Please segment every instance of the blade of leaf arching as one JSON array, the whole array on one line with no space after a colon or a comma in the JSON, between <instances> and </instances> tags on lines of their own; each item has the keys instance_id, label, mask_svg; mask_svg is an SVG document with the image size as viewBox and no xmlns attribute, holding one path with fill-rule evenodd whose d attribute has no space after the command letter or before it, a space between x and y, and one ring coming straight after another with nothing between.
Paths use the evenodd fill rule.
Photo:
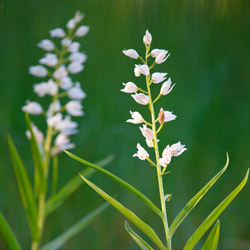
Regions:
<instances>
[{"instance_id":1,"label":"blade of leaf arching","mask_svg":"<svg viewBox=\"0 0 250 250\"><path fill-rule=\"evenodd\" d=\"M186 217L198 203L213 185L221 176L226 170L228 166L229 162L229 158L227 153L227 160L225 165L209 182L192 198L180 212L176 217L171 225L170 230L170 236L172 236L175 232L179 226Z\"/></svg>"},{"instance_id":2,"label":"blade of leaf arching","mask_svg":"<svg viewBox=\"0 0 250 250\"><path fill-rule=\"evenodd\" d=\"M131 211L125 207L120 203L116 200L110 196L101 189L98 187L93 183L82 176L81 176L84 181L101 196L113 206L122 214L129 220L133 223L143 232L162 250L167 250L166 248L161 241L152 228Z\"/></svg>"},{"instance_id":3,"label":"blade of leaf arching","mask_svg":"<svg viewBox=\"0 0 250 250\"><path fill-rule=\"evenodd\" d=\"M217 250L218 242L219 242L220 228L220 223L218 219L214 227L208 237L203 246L201 250Z\"/></svg>"},{"instance_id":4,"label":"blade of leaf arching","mask_svg":"<svg viewBox=\"0 0 250 250\"><path fill-rule=\"evenodd\" d=\"M45 206L45 212L46 216L47 216L64 203L67 198L73 193L83 184L82 180L78 174L72 179L62 188L53 196L48 200ZM86 168L88 169L83 170L80 174L87 178L88 178L93 175L96 171L97 170L90 168ZM104 159L99 162L100 166L104 167L110 163L113 159L113 155L110 155Z\"/></svg>"},{"instance_id":5,"label":"blade of leaf arching","mask_svg":"<svg viewBox=\"0 0 250 250\"><path fill-rule=\"evenodd\" d=\"M31 136L30 140L33 158L34 162L36 178L35 176L35 182L39 182L35 184L36 188L38 186L38 190L40 188L42 188L44 191L46 187L45 188L46 182L45 182L43 166L41 153L40 153L36 139L32 128L30 119L28 113L25 114L25 115L27 127L30 132Z\"/></svg>"},{"instance_id":6,"label":"blade of leaf arching","mask_svg":"<svg viewBox=\"0 0 250 250\"><path fill-rule=\"evenodd\" d=\"M132 238L142 250L155 250L152 247L139 236L134 232L127 221L125 221L125 228L126 230Z\"/></svg>"},{"instance_id":7,"label":"blade of leaf arching","mask_svg":"<svg viewBox=\"0 0 250 250\"><path fill-rule=\"evenodd\" d=\"M33 239L37 240L39 237L37 222L37 210L34 196L32 190L31 185L26 172L25 168L19 155L10 137L8 137L8 143L11 156L19 188L22 200L26 213Z\"/></svg>"},{"instance_id":8,"label":"blade of leaf arching","mask_svg":"<svg viewBox=\"0 0 250 250\"><path fill-rule=\"evenodd\" d=\"M85 216L78 222L73 226L62 234L41 248L41 250L56 250L60 248L69 240L77 234L79 233L94 221L109 205L108 203L104 203L104 204L94 210L86 216Z\"/></svg>"},{"instance_id":9,"label":"blade of leaf arching","mask_svg":"<svg viewBox=\"0 0 250 250\"><path fill-rule=\"evenodd\" d=\"M143 194L135 188L115 175L106 170L101 168L96 165L86 161L82 159L67 151L65 151L70 157L82 163L83 164L95 169L104 174L113 180L124 188L130 192L142 201L150 208L161 217L162 217L162 213L158 207L148 198Z\"/></svg>"},{"instance_id":10,"label":"blade of leaf arching","mask_svg":"<svg viewBox=\"0 0 250 250\"><path fill-rule=\"evenodd\" d=\"M242 189L245 185L247 181L249 173L249 168L243 180L234 190L234 191L229 194L210 214L198 228L189 239L184 248L184 250L192 250L193 248L210 227L217 219L220 215L227 207Z\"/></svg>"},{"instance_id":11,"label":"blade of leaf arching","mask_svg":"<svg viewBox=\"0 0 250 250\"><path fill-rule=\"evenodd\" d=\"M21 247L13 232L8 223L1 212L0 213L0 235L2 238L8 250L21 250Z\"/></svg>"}]
</instances>

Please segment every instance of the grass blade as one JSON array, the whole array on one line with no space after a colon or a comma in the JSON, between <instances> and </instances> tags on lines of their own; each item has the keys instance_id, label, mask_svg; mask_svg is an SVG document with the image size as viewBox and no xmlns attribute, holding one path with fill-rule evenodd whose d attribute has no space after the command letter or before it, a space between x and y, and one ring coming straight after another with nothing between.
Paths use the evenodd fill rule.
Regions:
<instances>
[{"instance_id":1,"label":"grass blade","mask_svg":"<svg viewBox=\"0 0 250 250\"><path fill-rule=\"evenodd\" d=\"M139 236L134 232L127 221L125 221L125 228L126 230L132 238L142 250L152 250L154 249Z\"/></svg>"},{"instance_id":2,"label":"grass blade","mask_svg":"<svg viewBox=\"0 0 250 250\"><path fill-rule=\"evenodd\" d=\"M42 158L41 153L38 146L35 135L34 134L31 123L28 113L25 114L25 115L27 127L30 132L31 137L30 140L31 147L32 151L33 158L35 169L35 188L37 194L40 187L44 192L46 188L46 182L45 182L43 166Z\"/></svg>"},{"instance_id":3,"label":"grass blade","mask_svg":"<svg viewBox=\"0 0 250 250\"><path fill-rule=\"evenodd\" d=\"M83 184L82 180L78 174L77 176L76 176L72 179L62 188L58 191L58 193L51 197L47 202L45 206L45 212L46 216L47 216L63 204L68 197L73 193ZM96 170L91 168L87 168L81 172L81 175L86 176L84 177L88 178L93 175L96 171ZM113 159L113 155L110 155L104 159L99 162L100 166L104 167L110 163Z\"/></svg>"},{"instance_id":4,"label":"grass blade","mask_svg":"<svg viewBox=\"0 0 250 250\"><path fill-rule=\"evenodd\" d=\"M218 242L219 242L220 228L220 223L218 219L214 227L208 237L203 246L201 250L217 250Z\"/></svg>"},{"instance_id":5,"label":"grass blade","mask_svg":"<svg viewBox=\"0 0 250 250\"><path fill-rule=\"evenodd\" d=\"M226 170L228 166L229 162L229 158L227 153L227 160L225 165L209 182L192 198L180 212L176 217L171 225L170 230L170 236L172 236L175 232L179 226L186 217L198 203L213 185L221 176Z\"/></svg>"},{"instance_id":6,"label":"grass blade","mask_svg":"<svg viewBox=\"0 0 250 250\"><path fill-rule=\"evenodd\" d=\"M41 247L41 250L56 250L60 248L69 240L77 234L79 233L94 221L109 205L110 204L106 203L94 210L86 216L85 216L78 222L73 226L62 234L50 242L45 245L46 246Z\"/></svg>"},{"instance_id":7,"label":"grass blade","mask_svg":"<svg viewBox=\"0 0 250 250\"><path fill-rule=\"evenodd\" d=\"M131 211L125 207L120 203L116 200L110 196L101 189L98 187L93 183L86 179L85 177L81 176L84 181L101 196L113 206L122 214L129 220L134 224L152 240L161 250L167 250L166 248L161 241L152 228Z\"/></svg>"},{"instance_id":8,"label":"grass blade","mask_svg":"<svg viewBox=\"0 0 250 250\"><path fill-rule=\"evenodd\" d=\"M0 213L0 234L5 244L8 249L9 250L21 250L21 247L13 232L8 223L1 212Z\"/></svg>"},{"instance_id":9,"label":"grass blade","mask_svg":"<svg viewBox=\"0 0 250 250\"><path fill-rule=\"evenodd\" d=\"M82 159L67 151L65 151L70 157L76 160L81 163L99 171L100 172L104 174L113 180L124 188L130 192L142 201L157 214L161 217L163 216L161 211L160 210L152 201L139 191L135 188L115 175L106 170L101 168L96 165L86 161Z\"/></svg>"},{"instance_id":10,"label":"grass blade","mask_svg":"<svg viewBox=\"0 0 250 250\"><path fill-rule=\"evenodd\" d=\"M220 215L227 207L242 189L245 185L247 181L249 174L249 168L244 178L240 184L220 203L204 221L193 234L189 239L184 248L184 250L192 250L197 243L210 227L217 219Z\"/></svg>"},{"instance_id":11,"label":"grass blade","mask_svg":"<svg viewBox=\"0 0 250 250\"><path fill-rule=\"evenodd\" d=\"M8 137L8 141L9 149L17 180L22 200L26 213L33 239L37 240L39 237L37 221L37 210L34 195L32 191L31 185L26 172L25 168L19 155L10 137Z\"/></svg>"}]
</instances>

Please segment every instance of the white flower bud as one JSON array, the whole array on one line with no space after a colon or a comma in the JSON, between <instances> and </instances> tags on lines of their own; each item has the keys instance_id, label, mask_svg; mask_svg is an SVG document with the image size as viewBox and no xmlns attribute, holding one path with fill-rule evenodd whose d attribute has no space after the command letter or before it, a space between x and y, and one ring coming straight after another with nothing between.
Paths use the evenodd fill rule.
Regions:
<instances>
[{"instance_id":1,"label":"white flower bud","mask_svg":"<svg viewBox=\"0 0 250 250\"><path fill-rule=\"evenodd\" d=\"M84 17L84 14L79 11L78 10L75 14L74 18L75 22L75 23L79 23Z\"/></svg>"},{"instance_id":2,"label":"white flower bud","mask_svg":"<svg viewBox=\"0 0 250 250\"><path fill-rule=\"evenodd\" d=\"M176 119L177 116L173 114L171 113L173 112L168 111L164 111L164 113L165 117L164 122L168 122Z\"/></svg>"},{"instance_id":3,"label":"white flower bud","mask_svg":"<svg viewBox=\"0 0 250 250\"><path fill-rule=\"evenodd\" d=\"M142 93L139 94L131 95L134 100L138 103L142 105L147 105L149 102L149 97L146 95Z\"/></svg>"},{"instance_id":4,"label":"white flower bud","mask_svg":"<svg viewBox=\"0 0 250 250\"><path fill-rule=\"evenodd\" d=\"M86 35L89 31L89 26L83 26L85 25L81 26L76 30L75 35L78 37L82 37Z\"/></svg>"},{"instance_id":5,"label":"white flower bud","mask_svg":"<svg viewBox=\"0 0 250 250\"><path fill-rule=\"evenodd\" d=\"M167 54L169 52L163 49L155 49L151 51L151 56L155 58L156 56L157 58L158 54L163 52Z\"/></svg>"},{"instance_id":6,"label":"white flower bud","mask_svg":"<svg viewBox=\"0 0 250 250\"><path fill-rule=\"evenodd\" d=\"M153 140L150 140L146 139L146 142L149 148L153 148L154 146Z\"/></svg>"},{"instance_id":7,"label":"white flower bud","mask_svg":"<svg viewBox=\"0 0 250 250\"><path fill-rule=\"evenodd\" d=\"M49 117L53 116L56 112L60 111L61 107L60 101L59 100L55 101L56 102L50 104L48 109L47 112L47 117Z\"/></svg>"},{"instance_id":8,"label":"white flower bud","mask_svg":"<svg viewBox=\"0 0 250 250\"><path fill-rule=\"evenodd\" d=\"M59 121L55 123L55 129L58 131L60 131L65 134L72 134L77 133L77 130L76 129L78 124L76 123L78 122L71 121L71 117L70 116L66 116L65 119L61 120L57 120Z\"/></svg>"},{"instance_id":9,"label":"white flower bud","mask_svg":"<svg viewBox=\"0 0 250 250\"><path fill-rule=\"evenodd\" d=\"M46 53L44 58L41 58L39 61L39 63L49 66L53 66L52 67L57 65L58 63L58 59L56 54L48 53Z\"/></svg>"},{"instance_id":10,"label":"white flower bud","mask_svg":"<svg viewBox=\"0 0 250 250\"><path fill-rule=\"evenodd\" d=\"M165 52L160 52L157 56L155 60L155 63L160 64L166 61L170 55L171 54L166 54L169 52L167 51L163 51Z\"/></svg>"},{"instance_id":11,"label":"white flower bud","mask_svg":"<svg viewBox=\"0 0 250 250\"><path fill-rule=\"evenodd\" d=\"M146 76L147 76L151 73L149 73L149 69L147 65L135 65L135 67L134 72L136 77L140 76L140 74L142 74Z\"/></svg>"},{"instance_id":12,"label":"white flower bud","mask_svg":"<svg viewBox=\"0 0 250 250\"><path fill-rule=\"evenodd\" d=\"M66 35L65 31L61 28L58 28L54 29L50 31L49 32L51 37L55 37L62 38Z\"/></svg>"},{"instance_id":13,"label":"white flower bud","mask_svg":"<svg viewBox=\"0 0 250 250\"><path fill-rule=\"evenodd\" d=\"M78 51L80 47L80 43L78 42L74 42L70 44L68 48L67 48L69 52L74 53L72 52L77 52Z\"/></svg>"},{"instance_id":14,"label":"white flower bud","mask_svg":"<svg viewBox=\"0 0 250 250\"><path fill-rule=\"evenodd\" d=\"M69 57L70 61L73 62L83 63L86 62L87 58L87 55L83 53L79 52L73 52L75 53L71 53Z\"/></svg>"},{"instance_id":15,"label":"white flower bud","mask_svg":"<svg viewBox=\"0 0 250 250\"><path fill-rule=\"evenodd\" d=\"M146 160L149 156L149 155L145 149L138 143L137 145L137 149L138 149L137 153L134 154L133 157L137 157L141 160Z\"/></svg>"},{"instance_id":16,"label":"white flower bud","mask_svg":"<svg viewBox=\"0 0 250 250\"><path fill-rule=\"evenodd\" d=\"M61 65L54 73L53 76L57 79L61 79L68 76L68 71L66 69L65 65Z\"/></svg>"},{"instance_id":17,"label":"white flower bud","mask_svg":"<svg viewBox=\"0 0 250 250\"><path fill-rule=\"evenodd\" d=\"M151 129L147 128L148 127L144 124L142 128L140 126L140 129L144 137L149 140L152 140L154 137L153 131Z\"/></svg>"},{"instance_id":18,"label":"white flower bud","mask_svg":"<svg viewBox=\"0 0 250 250\"><path fill-rule=\"evenodd\" d=\"M125 122L127 122L135 124L139 124L143 122L144 120L140 113L138 112L134 112L130 111L130 112L132 119L129 119Z\"/></svg>"},{"instance_id":19,"label":"white flower bud","mask_svg":"<svg viewBox=\"0 0 250 250\"><path fill-rule=\"evenodd\" d=\"M147 29L146 32L143 38L143 42L147 45L150 45L152 41L152 36Z\"/></svg>"},{"instance_id":20,"label":"white flower bud","mask_svg":"<svg viewBox=\"0 0 250 250\"><path fill-rule=\"evenodd\" d=\"M161 82L165 80L166 78L167 73L163 73L155 72L157 73L153 73L152 76L152 82L156 84Z\"/></svg>"},{"instance_id":21,"label":"white flower bud","mask_svg":"<svg viewBox=\"0 0 250 250\"><path fill-rule=\"evenodd\" d=\"M134 72L135 76L138 77L142 74L141 73L140 70L139 65L135 65Z\"/></svg>"},{"instance_id":22,"label":"white flower bud","mask_svg":"<svg viewBox=\"0 0 250 250\"><path fill-rule=\"evenodd\" d=\"M67 93L68 97L72 99L78 99L80 100L86 98L86 93L82 90L79 82L77 82L74 87L68 90Z\"/></svg>"},{"instance_id":23,"label":"white flower bud","mask_svg":"<svg viewBox=\"0 0 250 250\"><path fill-rule=\"evenodd\" d=\"M42 41L41 39L41 42L37 44L37 46L47 51L51 51L54 50L55 46L53 42L51 40L47 39L43 39Z\"/></svg>"},{"instance_id":24,"label":"white flower bud","mask_svg":"<svg viewBox=\"0 0 250 250\"><path fill-rule=\"evenodd\" d=\"M170 93L175 85L174 83L171 87L172 81L171 83L171 78L170 78L165 82L163 83L161 88L160 93L162 95L166 95Z\"/></svg>"},{"instance_id":25,"label":"white flower bud","mask_svg":"<svg viewBox=\"0 0 250 250\"><path fill-rule=\"evenodd\" d=\"M31 102L27 101L26 105L22 107L22 111L25 112L26 112L33 115L38 115L42 113L43 109L41 105L39 103L35 102Z\"/></svg>"},{"instance_id":26,"label":"white flower bud","mask_svg":"<svg viewBox=\"0 0 250 250\"><path fill-rule=\"evenodd\" d=\"M78 101L69 101L66 105L65 107L67 112L71 115L74 116L81 116L85 113L82 110L82 106L80 102Z\"/></svg>"},{"instance_id":27,"label":"white flower bud","mask_svg":"<svg viewBox=\"0 0 250 250\"><path fill-rule=\"evenodd\" d=\"M177 156L181 155L183 152L187 150L187 147L186 149L184 144L183 146L180 142L177 143L172 145L170 148L172 156L176 157Z\"/></svg>"},{"instance_id":28,"label":"white flower bud","mask_svg":"<svg viewBox=\"0 0 250 250\"><path fill-rule=\"evenodd\" d=\"M42 132L32 123L31 126L32 126L32 130L34 134L36 140L38 144L42 144L44 140L44 136ZM31 137L31 134L29 130L27 132L26 130L26 135L30 141Z\"/></svg>"},{"instance_id":29,"label":"white flower bud","mask_svg":"<svg viewBox=\"0 0 250 250\"><path fill-rule=\"evenodd\" d=\"M46 77L48 73L48 71L44 66L38 65L36 66L31 66L29 69L29 73L32 75L39 77Z\"/></svg>"},{"instance_id":30,"label":"white flower bud","mask_svg":"<svg viewBox=\"0 0 250 250\"><path fill-rule=\"evenodd\" d=\"M80 72L84 69L84 67L81 63L77 62L73 62L69 64L68 67L68 71L73 74L76 74Z\"/></svg>"},{"instance_id":31,"label":"white flower bud","mask_svg":"<svg viewBox=\"0 0 250 250\"><path fill-rule=\"evenodd\" d=\"M139 56L137 52L135 52L137 51L133 49L129 49L127 50L123 50L122 52L127 56L133 59L138 59Z\"/></svg>"},{"instance_id":32,"label":"white flower bud","mask_svg":"<svg viewBox=\"0 0 250 250\"><path fill-rule=\"evenodd\" d=\"M63 40L62 38L61 44L62 46L67 47L71 45L72 41L72 40L68 38L64 38Z\"/></svg>"},{"instance_id":33,"label":"white flower bud","mask_svg":"<svg viewBox=\"0 0 250 250\"><path fill-rule=\"evenodd\" d=\"M60 79L60 85L59 83L60 88L65 89L63 90L68 90L73 84L73 83L70 77L64 77Z\"/></svg>"},{"instance_id":34,"label":"white flower bud","mask_svg":"<svg viewBox=\"0 0 250 250\"><path fill-rule=\"evenodd\" d=\"M56 125L57 124L61 122L62 120L62 115L61 113L57 113L57 114L53 116L48 118L47 121L47 125L51 127L55 127Z\"/></svg>"},{"instance_id":35,"label":"white flower bud","mask_svg":"<svg viewBox=\"0 0 250 250\"><path fill-rule=\"evenodd\" d=\"M75 23L74 17L73 19L70 19L67 23L66 27L69 29L74 29L76 24Z\"/></svg>"},{"instance_id":36,"label":"white flower bud","mask_svg":"<svg viewBox=\"0 0 250 250\"><path fill-rule=\"evenodd\" d=\"M35 84L34 87L34 92L40 97L42 97L47 94L53 96L57 94L58 88L56 83L51 79L47 82L44 82L39 84Z\"/></svg>"},{"instance_id":37,"label":"white flower bud","mask_svg":"<svg viewBox=\"0 0 250 250\"><path fill-rule=\"evenodd\" d=\"M138 89L136 85L132 82L129 82L125 83L121 83L125 86L124 89L121 89L122 92L129 93L135 93Z\"/></svg>"}]
</instances>

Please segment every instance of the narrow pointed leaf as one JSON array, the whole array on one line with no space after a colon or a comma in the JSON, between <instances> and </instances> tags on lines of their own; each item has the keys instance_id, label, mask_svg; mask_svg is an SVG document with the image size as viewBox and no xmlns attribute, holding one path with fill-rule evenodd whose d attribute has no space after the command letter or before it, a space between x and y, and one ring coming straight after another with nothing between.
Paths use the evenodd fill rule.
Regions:
<instances>
[{"instance_id":1,"label":"narrow pointed leaf","mask_svg":"<svg viewBox=\"0 0 250 250\"><path fill-rule=\"evenodd\" d=\"M93 222L109 205L108 203L104 203L104 204L97 208L87 215L85 216L78 222L77 223L62 234L50 242L45 245L46 246L41 247L41 250L55 250L59 249L68 241L77 234L79 233Z\"/></svg>"},{"instance_id":2,"label":"narrow pointed leaf","mask_svg":"<svg viewBox=\"0 0 250 250\"><path fill-rule=\"evenodd\" d=\"M24 166L20 157L10 137L8 139L8 143L12 161L14 168L18 184L18 185L22 200L26 213L30 228L33 238L37 240L39 238L37 222L37 210L34 196L32 190L30 182Z\"/></svg>"},{"instance_id":3,"label":"narrow pointed leaf","mask_svg":"<svg viewBox=\"0 0 250 250\"><path fill-rule=\"evenodd\" d=\"M124 188L130 192L142 201L157 214L161 217L163 216L161 211L160 210L152 201L139 191L135 188L115 175L106 170L101 168L96 165L86 161L82 159L67 151L65 151L70 157L82 163L83 164L95 169L104 174L120 185Z\"/></svg>"},{"instance_id":4,"label":"narrow pointed leaf","mask_svg":"<svg viewBox=\"0 0 250 250\"><path fill-rule=\"evenodd\" d=\"M8 223L1 212L0 213L0 235L4 242L8 250L21 250L21 247L17 239Z\"/></svg>"},{"instance_id":5,"label":"narrow pointed leaf","mask_svg":"<svg viewBox=\"0 0 250 250\"><path fill-rule=\"evenodd\" d=\"M35 188L37 193L39 189L40 188L44 190L45 190L46 186L46 182L45 182L43 166L42 157L37 143L36 138L33 131L30 119L28 113L25 114L25 115L27 127L30 132L31 137L30 140L31 147L32 151L33 158L35 169Z\"/></svg>"},{"instance_id":6,"label":"narrow pointed leaf","mask_svg":"<svg viewBox=\"0 0 250 250\"><path fill-rule=\"evenodd\" d=\"M113 206L122 214L129 220L134 224L152 240L161 250L167 250L153 229L130 210L129 209L125 207L120 203L94 184L82 176L81 176L84 181L101 196Z\"/></svg>"},{"instance_id":7,"label":"narrow pointed leaf","mask_svg":"<svg viewBox=\"0 0 250 250\"><path fill-rule=\"evenodd\" d=\"M219 242L220 228L220 223L218 219L214 227L208 237L203 246L201 250L217 250L218 242Z\"/></svg>"},{"instance_id":8,"label":"narrow pointed leaf","mask_svg":"<svg viewBox=\"0 0 250 250\"><path fill-rule=\"evenodd\" d=\"M192 198L180 212L176 217L171 225L170 230L170 236L172 236L175 232L179 226L186 217L198 203L204 196L208 191L227 169L229 162L229 158L227 153L227 160L225 165L209 182Z\"/></svg>"},{"instance_id":9,"label":"narrow pointed leaf","mask_svg":"<svg viewBox=\"0 0 250 250\"><path fill-rule=\"evenodd\" d=\"M125 228L126 230L132 238L142 250L155 250L150 246L149 245L149 244L134 232L127 221L125 221Z\"/></svg>"},{"instance_id":10,"label":"narrow pointed leaf","mask_svg":"<svg viewBox=\"0 0 250 250\"><path fill-rule=\"evenodd\" d=\"M69 181L65 186L58 191L58 193L51 197L47 202L45 208L45 212L46 216L47 216L64 203L66 199L80 187L83 183L81 177L77 174L74 178ZM87 168L82 171L81 174L87 178L88 178L93 175L96 171L96 170L91 168ZM110 155L104 159L99 162L100 166L104 167L110 163L113 159L113 155Z\"/></svg>"},{"instance_id":11,"label":"narrow pointed leaf","mask_svg":"<svg viewBox=\"0 0 250 250\"><path fill-rule=\"evenodd\" d=\"M244 178L240 184L234 189L234 191L229 194L210 214L198 228L189 239L184 248L184 250L192 250L197 243L210 227L217 219L220 215L227 207L242 189L245 185L247 181L249 173L249 168Z\"/></svg>"}]
</instances>

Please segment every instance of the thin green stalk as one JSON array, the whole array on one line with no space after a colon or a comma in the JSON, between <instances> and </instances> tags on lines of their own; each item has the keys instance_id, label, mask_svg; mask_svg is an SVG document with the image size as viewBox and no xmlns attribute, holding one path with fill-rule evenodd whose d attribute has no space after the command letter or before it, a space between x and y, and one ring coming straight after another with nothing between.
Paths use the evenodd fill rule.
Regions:
<instances>
[{"instance_id":1,"label":"thin green stalk","mask_svg":"<svg viewBox=\"0 0 250 250\"><path fill-rule=\"evenodd\" d=\"M57 185L58 173L58 158L56 154L53 158L53 174L52 189L52 196L56 194Z\"/></svg>"}]
</instances>

